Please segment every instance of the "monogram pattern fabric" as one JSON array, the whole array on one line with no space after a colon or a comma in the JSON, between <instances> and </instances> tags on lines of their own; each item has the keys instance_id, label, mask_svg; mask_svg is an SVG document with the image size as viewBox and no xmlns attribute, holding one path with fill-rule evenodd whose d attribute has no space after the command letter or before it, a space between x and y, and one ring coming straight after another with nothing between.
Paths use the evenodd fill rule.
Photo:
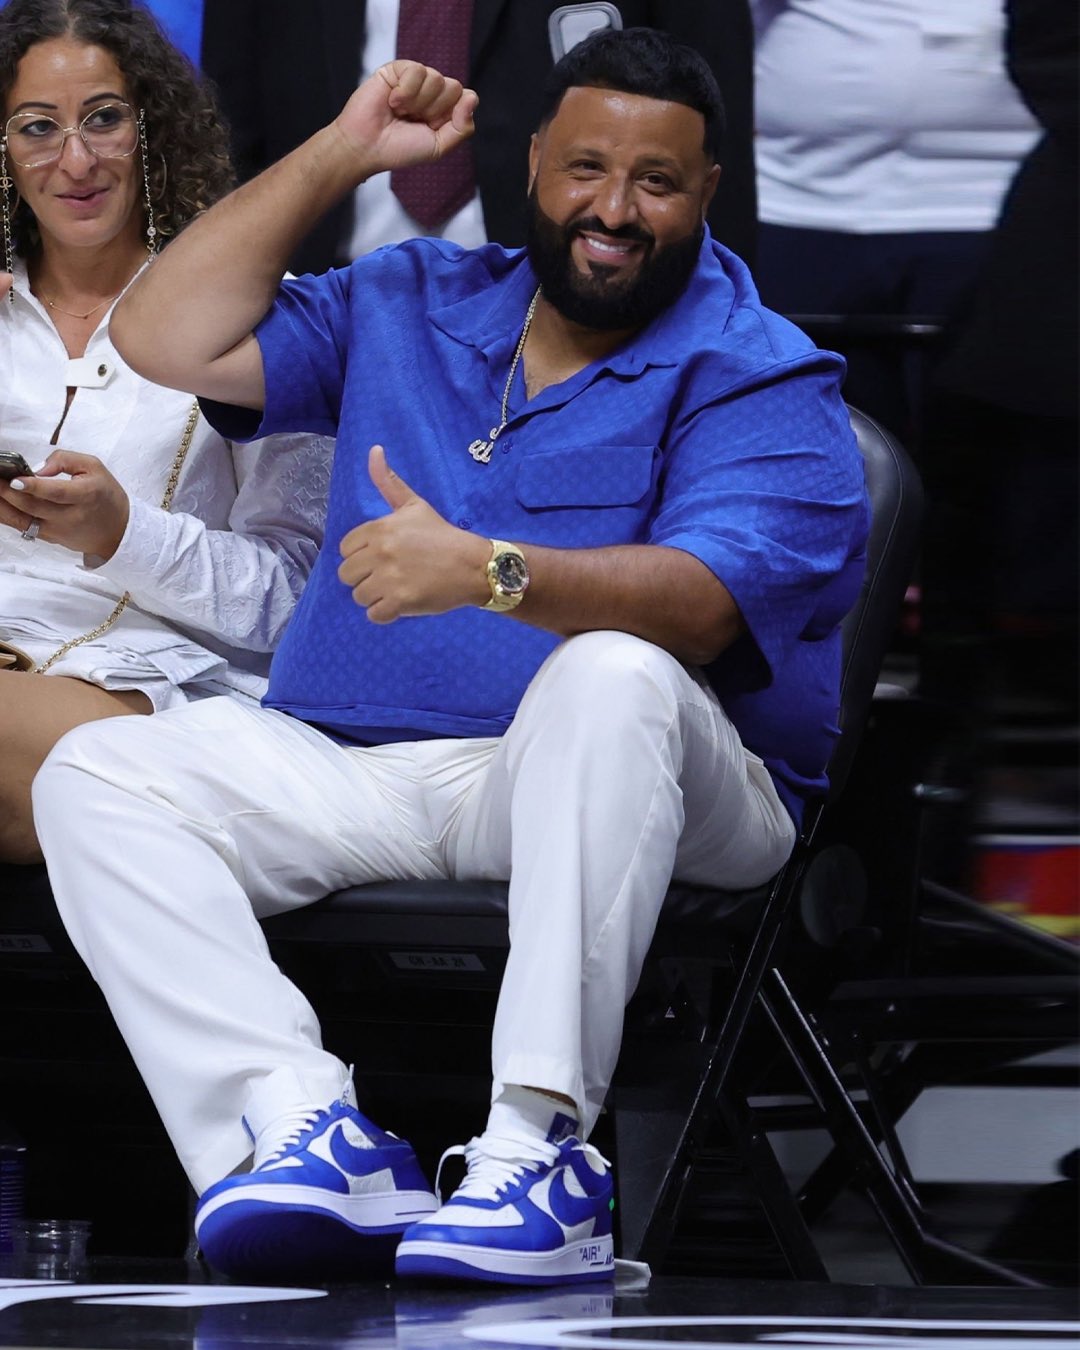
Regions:
<instances>
[{"instance_id":1,"label":"monogram pattern fabric","mask_svg":"<svg viewBox=\"0 0 1080 1350\"><path fill-rule=\"evenodd\" d=\"M382 443L396 472L447 520L464 530L528 545L578 549L647 542L692 554L721 580L738 604L748 630L707 673L744 745L763 760L795 818L803 797L822 788L821 771L836 733L840 620L858 593L867 517L861 460L839 392L841 359L815 349L798 330L762 308L744 264L706 237L691 284L669 309L616 351L528 400L519 374L509 394L507 422L488 464L478 465L468 453L469 439L497 416L508 370L537 281L524 253L489 245L469 253L441 240L415 239L356 261L346 270L287 281L258 331L268 399L260 428L247 413L248 435L297 429L338 435L324 548L273 662L268 704L363 742L499 735L506 729L529 682L559 640L555 634L470 606L382 625L370 623L336 574L337 545L347 530L388 510L367 472L368 448ZM205 409L227 435L229 419Z\"/></svg>"}]
</instances>

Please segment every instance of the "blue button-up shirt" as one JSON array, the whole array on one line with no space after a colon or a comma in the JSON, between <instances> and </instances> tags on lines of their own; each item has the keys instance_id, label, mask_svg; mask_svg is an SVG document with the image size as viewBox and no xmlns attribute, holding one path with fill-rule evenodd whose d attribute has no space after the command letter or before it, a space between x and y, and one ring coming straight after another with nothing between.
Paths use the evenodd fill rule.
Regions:
<instances>
[{"instance_id":1,"label":"blue button-up shirt","mask_svg":"<svg viewBox=\"0 0 1080 1350\"><path fill-rule=\"evenodd\" d=\"M490 245L470 253L438 240L417 240L378 251L339 271L287 281L257 333L266 372L266 408L257 434L304 429L338 436L324 548L272 665L267 704L361 741L502 734L534 674L559 637L476 607L373 625L337 576L339 541L352 527L389 510L367 475L368 449L381 442L395 471L451 523L483 535L565 549L646 543L685 550L710 567L739 604L748 630L708 671L747 748L763 758L795 818L807 793L822 790L838 702L839 622L858 592L867 519L861 462L839 392L843 363L761 305L743 263L706 236L691 284L674 305L615 352L527 400L520 369L511 390L508 422L487 465L473 461L467 446L497 426L505 383L536 281L525 254ZM210 413L236 431L235 420L219 408Z\"/></svg>"}]
</instances>

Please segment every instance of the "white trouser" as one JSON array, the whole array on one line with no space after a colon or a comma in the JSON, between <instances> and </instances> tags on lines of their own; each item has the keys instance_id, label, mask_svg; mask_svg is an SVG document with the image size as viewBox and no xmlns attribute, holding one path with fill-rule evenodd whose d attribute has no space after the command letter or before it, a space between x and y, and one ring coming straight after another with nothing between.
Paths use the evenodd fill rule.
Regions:
<instances>
[{"instance_id":1,"label":"white trouser","mask_svg":"<svg viewBox=\"0 0 1080 1350\"><path fill-rule=\"evenodd\" d=\"M271 961L257 918L298 907L347 884L406 878L510 879L510 953L498 1003L493 1039L494 1096L508 1083L566 1093L577 1105L586 1134L600 1110L618 1053L625 1005L634 990L671 875L732 888L761 884L783 863L793 843L794 829L761 763L745 751L714 695L662 650L625 634L596 632L563 642L538 672L504 738L420 741L372 748L343 747L288 716L219 697L153 716L84 725L61 739L34 786L35 816L59 909L74 942L101 987L195 1188L200 1191L232 1170L251 1150L240 1120L249 1085L285 1063L294 1068L317 1105L338 1097L348 1072L323 1048L313 1009Z\"/></svg>"}]
</instances>

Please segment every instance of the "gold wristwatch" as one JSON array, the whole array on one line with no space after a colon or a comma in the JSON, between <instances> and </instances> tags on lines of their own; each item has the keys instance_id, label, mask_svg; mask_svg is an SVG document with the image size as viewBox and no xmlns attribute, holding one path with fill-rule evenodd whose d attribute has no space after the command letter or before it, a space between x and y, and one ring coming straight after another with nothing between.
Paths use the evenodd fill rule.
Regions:
<instances>
[{"instance_id":1,"label":"gold wristwatch","mask_svg":"<svg viewBox=\"0 0 1080 1350\"><path fill-rule=\"evenodd\" d=\"M486 566L486 575L491 591L491 598L482 608L496 612L506 612L515 608L521 601L528 587L530 579L527 563L521 550L515 544L493 539L491 557Z\"/></svg>"}]
</instances>

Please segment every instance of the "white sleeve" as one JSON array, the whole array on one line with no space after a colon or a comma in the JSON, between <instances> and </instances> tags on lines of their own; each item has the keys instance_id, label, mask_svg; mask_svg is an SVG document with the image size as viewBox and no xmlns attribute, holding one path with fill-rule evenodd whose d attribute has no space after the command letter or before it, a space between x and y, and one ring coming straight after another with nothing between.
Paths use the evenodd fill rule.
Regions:
<instances>
[{"instance_id":1,"label":"white sleeve","mask_svg":"<svg viewBox=\"0 0 1080 1350\"><path fill-rule=\"evenodd\" d=\"M165 512L162 508L131 497L128 527L115 554L94 570L127 589L137 607L187 628L211 634L231 646L266 652L275 648L313 565L322 541L334 440L325 436L275 435L247 445L223 444L223 453L231 450L239 488L229 513L229 529L211 529L194 514Z\"/></svg>"}]
</instances>

